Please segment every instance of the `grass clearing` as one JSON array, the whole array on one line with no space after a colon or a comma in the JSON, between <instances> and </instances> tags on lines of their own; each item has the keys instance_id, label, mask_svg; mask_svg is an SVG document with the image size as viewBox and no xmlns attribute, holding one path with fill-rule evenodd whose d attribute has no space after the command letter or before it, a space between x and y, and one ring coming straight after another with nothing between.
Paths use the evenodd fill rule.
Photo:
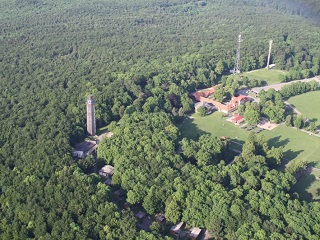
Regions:
<instances>
[{"instance_id":1,"label":"grass clearing","mask_svg":"<svg viewBox=\"0 0 320 240\"><path fill-rule=\"evenodd\" d=\"M287 127L283 124L271 131L265 130L258 134L263 134L269 142L270 145L275 147L284 146L284 158L289 160L300 159L305 160L311 164L314 167L320 168L320 138L315 136L311 136L307 133L293 128ZM198 114L194 114L191 119L186 119L179 129L180 129L182 137L194 139L203 134L209 133L218 137L225 136L239 144L231 143L231 147L241 151L241 146L246 140L249 133L243 129L227 121L220 112L215 112L212 114L201 118ZM291 191L299 193L300 198L307 201L316 200L320 200L320 170L313 169L312 173L305 173L300 179L293 187Z\"/></svg>"},{"instance_id":2,"label":"grass clearing","mask_svg":"<svg viewBox=\"0 0 320 240\"><path fill-rule=\"evenodd\" d=\"M235 140L236 142L243 143L246 139L249 133L237 126L227 121L223 117L223 113L219 112L215 112L205 117L201 117L197 114L193 114L191 119L186 119L180 127L180 129L182 136L187 138L196 139L200 135L207 133L213 134L213 135L218 137L225 136L229 139Z\"/></svg>"},{"instance_id":3,"label":"grass clearing","mask_svg":"<svg viewBox=\"0 0 320 240\"><path fill-rule=\"evenodd\" d=\"M292 192L296 192L299 194L299 198L302 200L308 201L309 202L313 200L320 200L320 170L316 169L313 169L310 173L308 172L303 174L303 175L298 181L292 188L291 190Z\"/></svg>"},{"instance_id":4,"label":"grass clearing","mask_svg":"<svg viewBox=\"0 0 320 240\"><path fill-rule=\"evenodd\" d=\"M268 70L264 68L263 69L253 70L253 71L241 73L241 76L246 76L250 79L255 79L259 80L264 81L269 85L270 85L282 82L281 81L281 76L286 75L288 75L288 72L286 71L274 69L270 69ZM235 75L240 78L240 77L239 75Z\"/></svg>"},{"instance_id":5,"label":"grass clearing","mask_svg":"<svg viewBox=\"0 0 320 240\"><path fill-rule=\"evenodd\" d=\"M270 145L275 147L284 146L284 158L290 160L300 159L306 161L311 164L312 167L320 168L320 138L299 130L285 126L283 124L271 131L265 130L258 134L263 134L268 140ZM244 143L249 133L243 129L229 122L224 118L222 113L214 112L214 113L205 117L201 117L196 114L193 115L191 119L186 119L180 127L181 132L183 137L196 139L200 134L210 133L218 137L225 136L234 141L240 144ZM305 173L293 187L291 191L299 193L300 199L307 201L320 200L320 170L313 169L311 173ZM315 92L309 92L289 99L288 101L298 109L304 116L308 117L312 121L316 121L319 126L320 122L320 111L315 111L316 106L320 106L320 91ZM231 143L231 147L241 151L241 145Z\"/></svg>"},{"instance_id":6,"label":"grass clearing","mask_svg":"<svg viewBox=\"0 0 320 240\"><path fill-rule=\"evenodd\" d=\"M320 167L320 154L319 156L320 148L320 137L312 136L305 132L296 129L291 127L287 127L282 124L275 129L271 131L264 131L263 133L269 141L270 145L278 147L283 145L284 149L284 158L289 160L298 159L304 160L310 163L314 164L315 167Z\"/></svg>"},{"instance_id":7,"label":"grass clearing","mask_svg":"<svg viewBox=\"0 0 320 240\"><path fill-rule=\"evenodd\" d=\"M291 104L306 117L310 119L312 121L316 122L317 125L320 125L320 91L314 91L306 93L290 98L288 101Z\"/></svg>"},{"instance_id":8,"label":"grass clearing","mask_svg":"<svg viewBox=\"0 0 320 240\"><path fill-rule=\"evenodd\" d=\"M308 135L308 133L300 131L294 128L287 127L282 124L273 130L265 130L258 134L263 134L269 142L270 145L275 147L284 146L284 158L289 160L298 159L298 158L314 164L314 166L320 168L320 138L315 136ZM205 117L201 117L196 114L193 115L191 119L186 119L180 127L180 130L183 137L194 139L203 134L208 133L218 137L225 136L229 139L240 144L244 143L249 133L243 129L225 120L222 113L218 112L214 112L214 113ZM231 146L240 151L240 146L236 144L232 144Z\"/></svg>"}]
</instances>

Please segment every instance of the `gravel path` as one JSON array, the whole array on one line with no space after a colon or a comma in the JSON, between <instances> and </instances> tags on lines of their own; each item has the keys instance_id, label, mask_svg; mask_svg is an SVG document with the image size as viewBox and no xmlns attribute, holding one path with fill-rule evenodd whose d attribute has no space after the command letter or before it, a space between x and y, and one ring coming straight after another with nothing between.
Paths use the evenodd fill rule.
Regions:
<instances>
[{"instance_id":1,"label":"gravel path","mask_svg":"<svg viewBox=\"0 0 320 240\"><path fill-rule=\"evenodd\" d=\"M296 114L301 115L303 114L299 111L293 106L288 102L286 101L284 101L285 104L293 110Z\"/></svg>"},{"instance_id":2,"label":"gravel path","mask_svg":"<svg viewBox=\"0 0 320 240\"><path fill-rule=\"evenodd\" d=\"M262 90L264 90L266 91L271 88L276 89L274 90L279 91L283 86L296 82L308 82L314 80L318 81L320 84L320 76L316 76L316 77L300 80L290 81L291 82L280 83L272 85L265 86L261 87L258 87L252 88L252 91L258 93Z\"/></svg>"}]
</instances>

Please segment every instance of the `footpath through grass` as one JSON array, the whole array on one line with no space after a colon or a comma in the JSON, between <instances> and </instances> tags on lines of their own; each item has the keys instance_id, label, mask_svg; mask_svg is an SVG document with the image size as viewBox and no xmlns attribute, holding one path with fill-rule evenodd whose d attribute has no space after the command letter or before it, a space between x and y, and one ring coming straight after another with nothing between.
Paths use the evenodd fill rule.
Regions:
<instances>
[{"instance_id":1,"label":"footpath through grass","mask_svg":"<svg viewBox=\"0 0 320 240\"><path fill-rule=\"evenodd\" d=\"M306 117L310 119L311 121L316 122L317 125L320 125L320 91L315 91L311 92L305 93L291 98L287 101L291 104Z\"/></svg>"}]
</instances>

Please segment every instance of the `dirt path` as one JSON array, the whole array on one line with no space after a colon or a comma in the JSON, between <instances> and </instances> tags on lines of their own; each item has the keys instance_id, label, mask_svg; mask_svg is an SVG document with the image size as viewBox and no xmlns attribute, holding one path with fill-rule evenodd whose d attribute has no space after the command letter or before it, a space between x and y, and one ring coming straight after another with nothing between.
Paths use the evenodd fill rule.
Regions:
<instances>
[{"instance_id":1,"label":"dirt path","mask_svg":"<svg viewBox=\"0 0 320 240\"><path fill-rule=\"evenodd\" d=\"M292 105L288 102L286 101L284 101L285 104L293 110L296 114L301 115L303 114L299 111Z\"/></svg>"},{"instance_id":2,"label":"dirt path","mask_svg":"<svg viewBox=\"0 0 320 240\"><path fill-rule=\"evenodd\" d=\"M313 133L309 131L302 129L299 130L306 133L309 133L307 134L312 135L316 137L319 137L320 139L320 135L318 134Z\"/></svg>"}]
</instances>

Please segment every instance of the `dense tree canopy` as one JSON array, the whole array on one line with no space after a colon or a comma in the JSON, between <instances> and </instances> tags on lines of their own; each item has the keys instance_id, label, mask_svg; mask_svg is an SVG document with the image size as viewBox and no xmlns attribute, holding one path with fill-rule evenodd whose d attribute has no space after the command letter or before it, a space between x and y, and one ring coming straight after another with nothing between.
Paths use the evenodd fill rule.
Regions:
<instances>
[{"instance_id":1,"label":"dense tree canopy","mask_svg":"<svg viewBox=\"0 0 320 240\"><path fill-rule=\"evenodd\" d=\"M126 192L126 200L143 208L151 215L161 212L165 213L169 223L184 220L191 226L205 227L216 237L231 239L263 239L267 237L278 239L298 238L317 239L320 233L320 206L318 202L307 203L298 201L289 190L295 181L292 172L278 172L272 168L277 165L282 152L253 139L245 145L244 156L236 158L234 163L227 165L224 153L229 145L209 135L201 136L198 140L179 139L179 131L175 124L186 114L193 111L193 103L188 94L197 88L208 87L221 81L231 97L239 83L223 75L233 68L239 31L243 36L241 71L264 67L266 63L269 39L273 39L274 45L271 61L280 69L289 70L291 79L319 74L320 53L318 16L319 4L316 0L288 1L272 0L263 2L255 0L198 1L194 0L152 1L142 0L96 1L2 0L0 6L0 200L0 239L164 239L167 231L152 224L151 232L139 231L131 210L122 210L113 201L111 191L95 173L91 173L92 159L76 162L71 157L72 146L85 138L85 99L88 94L93 94L96 104L97 127L109 125L115 135L100 144L98 151L99 162L114 164L116 171L112 181ZM179 144L184 152L180 155ZM265 114L273 115L266 109ZM254 82L247 85L259 85Z\"/></svg>"}]
</instances>

